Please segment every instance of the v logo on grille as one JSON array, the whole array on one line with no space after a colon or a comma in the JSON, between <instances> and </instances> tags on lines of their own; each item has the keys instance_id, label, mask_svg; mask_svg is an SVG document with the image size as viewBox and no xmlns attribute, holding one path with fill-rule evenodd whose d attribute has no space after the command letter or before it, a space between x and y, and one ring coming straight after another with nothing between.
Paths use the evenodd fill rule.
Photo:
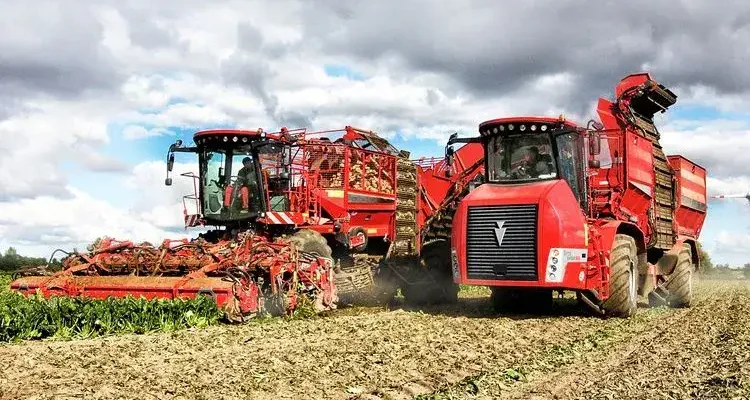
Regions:
<instances>
[{"instance_id":1,"label":"v logo on grille","mask_svg":"<svg viewBox=\"0 0 750 400\"><path fill-rule=\"evenodd\" d=\"M498 247L500 247L501 246L506 232L506 228L504 228L504 225L505 221L496 221L496 228L494 228L495 238L496 236Z\"/></svg>"}]
</instances>

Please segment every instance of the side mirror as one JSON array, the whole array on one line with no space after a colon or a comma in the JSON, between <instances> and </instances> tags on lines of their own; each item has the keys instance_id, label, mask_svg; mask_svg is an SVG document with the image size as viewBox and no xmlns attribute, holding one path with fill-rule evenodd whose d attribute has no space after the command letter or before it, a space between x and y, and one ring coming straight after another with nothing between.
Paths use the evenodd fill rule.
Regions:
<instances>
[{"instance_id":1,"label":"side mirror","mask_svg":"<svg viewBox=\"0 0 750 400\"><path fill-rule=\"evenodd\" d=\"M173 170L174 160L174 153L170 153L167 164L167 170L171 172Z\"/></svg>"},{"instance_id":2,"label":"side mirror","mask_svg":"<svg viewBox=\"0 0 750 400\"><path fill-rule=\"evenodd\" d=\"M165 181L165 185L167 186L171 186L172 184L172 178L166 178Z\"/></svg>"},{"instance_id":3,"label":"side mirror","mask_svg":"<svg viewBox=\"0 0 750 400\"><path fill-rule=\"evenodd\" d=\"M446 166L450 167L452 164L452 158L454 154L454 151L453 146L448 145L450 146L446 146L445 153L445 158Z\"/></svg>"},{"instance_id":4,"label":"side mirror","mask_svg":"<svg viewBox=\"0 0 750 400\"><path fill-rule=\"evenodd\" d=\"M599 160L591 159L593 160L589 160L588 164L590 168L600 168L600 162Z\"/></svg>"},{"instance_id":5,"label":"side mirror","mask_svg":"<svg viewBox=\"0 0 750 400\"><path fill-rule=\"evenodd\" d=\"M600 154L601 150L601 136L597 133L596 133L589 136L589 151L590 155L594 155L595 156Z\"/></svg>"},{"instance_id":6,"label":"side mirror","mask_svg":"<svg viewBox=\"0 0 750 400\"><path fill-rule=\"evenodd\" d=\"M289 173L287 172L281 172L279 175L280 178L284 180L288 180L289 178Z\"/></svg>"},{"instance_id":7,"label":"side mirror","mask_svg":"<svg viewBox=\"0 0 750 400\"><path fill-rule=\"evenodd\" d=\"M449 145L453 143L457 138L457 132L455 132L449 136L448 142L447 144Z\"/></svg>"}]
</instances>

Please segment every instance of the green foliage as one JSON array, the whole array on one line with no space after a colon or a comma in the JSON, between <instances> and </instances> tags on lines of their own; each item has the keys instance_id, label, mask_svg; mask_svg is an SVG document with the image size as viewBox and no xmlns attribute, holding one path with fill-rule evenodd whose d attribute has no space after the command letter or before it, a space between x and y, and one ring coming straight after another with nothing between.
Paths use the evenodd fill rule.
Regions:
<instances>
[{"instance_id":1,"label":"green foliage","mask_svg":"<svg viewBox=\"0 0 750 400\"><path fill-rule=\"evenodd\" d=\"M715 272L715 268L709 253L704 250L700 242L697 242L698 248L700 267L704 274L710 274Z\"/></svg>"},{"instance_id":2,"label":"green foliage","mask_svg":"<svg viewBox=\"0 0 750 400\"><path fill-rule=\"evenodd\" d=\"M146 333L160 331L170 331L192 327L202 327L217 323L222 316L214 301L201 295L196 299L160 300L148 300L141 298L112 298L101 300L81 298L57 297L46 299L39 295L27 297L20 294L9 292L0 292L0 342L52 337L61 338L85 338L120 333Z\"/></svg>"},{"instance_id":3,"label":"green foliage","mask_svg":"<svg viewBox=\"0 0 750 400\"><path fill-rule=\"evenodd\" d=\"M46 265L48 261L47 259L39 257L28 257L19 255L16 249L12 247L9 247L4 254L0 255L0 271L6 271L11 272L16 270L21 267L28 266ZM54 267L60 267L60 260L53 260L52 265Z\"/></svg>"},{"instance_id":4,"label":"green foliage","mask_svg":"<svg viewBox=\"0 0 750 400\"><path fill-rule=\"evenodd\" d=\"M305 319L314 318L318 316L315 310L315 306L313 301L308 297L303 295L298 297L298 302L296 307L291 316L286 317L289 319Z\"/></svg>"},{"instance_id":5,"label":"green foliage","mask_svg":"<svg viewBox=\"0 0 750 400\"><path fill-rule=\"evenodd\" d=\"M0 295L1 295L5 292L9 291L9 285L13 277L9 274L0 272Z\"/></svg>"}]
</instances>

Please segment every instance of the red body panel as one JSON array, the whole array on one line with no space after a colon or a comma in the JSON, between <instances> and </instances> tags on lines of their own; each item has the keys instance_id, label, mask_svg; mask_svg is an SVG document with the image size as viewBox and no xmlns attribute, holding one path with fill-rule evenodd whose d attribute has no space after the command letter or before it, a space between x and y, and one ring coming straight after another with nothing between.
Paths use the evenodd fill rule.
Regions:
<instances>
[{"instance_id":1,"label":"red body panel","mask_svg":"<svg viewBox=\"0 0 750 400\"><path fill-rule=\"evenodd\" d=\"M454 282L461 284L500 286L534 286L585 289L590 283L587 277L587 266L585 262L587 255L577 260L570 260L566 266L561 280L549 279L547 267L552 249L579 249L581 254L588 254L588 248L586 242L586 220L570 188L565 181L557 180L528 184L510 185L486 184L478 187L462 200L454 216L454 227L452 237L452 247L461 266L459 276L454 276ZM539 216L537 224L537 267L538 281L514 280L484 280L467 278L466 257L467 228L466 219L469 207L492 205L527 205L536 203L539 207ZM584 279L580 279L580 273L584 271ZM558 267L557 274L561 272Z\"/></svg>"},{"instance_id":2,"label":"red body panel","mask_svg":"<svg viewBox=\"0 0 750 400\"><path fill-rule=\"evenodd\" d=\"M428 218L441 206L452 187L457 183L461 186L472 180L475 176L484 172L483 164L484 156L484 149L480 143L469 143L456 150L451 164L449 177L448 166L443 158L417 161L421 164L418 168L419 181L418 212L417 221L420 229Z\"/></svg>"},{"instance_id":3,"label":"red body panel","mask_svg":"<svg viewBox=\"0 0 750 400\"><path fill-rule=\"evenodd\" d=\"M397 155L357 148L339 140L335 142L304 138L291 146L292 157L290 176L292 188L282 193L290 199L289 211L300 218L282 219L262 218L260 222L273 225L294 225L299 228L308 228L324 234L332 234L336 232L335 224L342 231L347 232L355 228L363 228L368 237L392 237L396 234L393 222L396 206L396 194L398 187L396 176ZM265 180L282 172L282 159L277 156L265 156L262 162ZM328 134L344 133L343 137L356 138L357 132L352 127L339 131L324 131ZM306 135L316 135L322 132L314 132ZM272 210L265 213L272 215Z\"/></svg>"},{"instance_id":4,"label":"red body panel","mask_svg":"<svg viewBox=\"0 0 750 400\"><path fill-rule=\"evenodd\" d=\"M200 295L206 295L212 297L220 308L230 307L237 301L241 302L240 309L248 311L255 311L258 307L258 288L254 285L248 287L247 292L236 298L235 293L239 293L232 282L219 278L210 277L187 279L183 277L102 276L83 276L63 275L50 277L41 276L23 277L18 279L11 284L11 289L27 295L34 295L38 289L46 297L56 296L87 297L97 299L105 299L109 297L143 297L147 299L165 299L194 298Z\"/></svg>"},{"instance_id":5,"label":"red body panel","mask_svg":"<svg viewBox=\"0 0 750 400\"><path fill-rule=\"evenodd\" d=\"M676 155L670 155L668 158L670 164L675 171L675 175L677 183L677 191L678 207L676 213L676 220L679 234L697 238L700 234L706 215L706 170L682 156Z\"/></svg>"}]
</instances>

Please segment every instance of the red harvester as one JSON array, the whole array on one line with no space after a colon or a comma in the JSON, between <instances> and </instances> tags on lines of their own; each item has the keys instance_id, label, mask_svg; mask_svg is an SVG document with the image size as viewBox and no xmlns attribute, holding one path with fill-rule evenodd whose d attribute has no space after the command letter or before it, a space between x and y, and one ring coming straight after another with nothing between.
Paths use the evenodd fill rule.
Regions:
<instances>
[{"instance_id":1,"label":"red harvester","mask_svg":"<svg viewBox=\"0 0 750 400\"><path fill-rule=\"evenodd\" d=\"M454 216L451 256L454 282L472 285L488 285L492 290L492 301L499 309L512 303L548 307L553 291L575 290L580 300L602 314L627 317L636 310L638 295L648 296L650 303L668 304L674 307L690 306L692 298L692 275L699 264L697 242L706 214L706 170L680 155L664 156L653 119L656 112L663 112L676 102L676 95L644 73L624 77L616 88L616 101L600 99L598 105L599 122L591 121L586 128L560 118L522 117L496 119L479 124L480 137L449 140L446 152L450 156L452 143L480 143L486 155L484 182L462 199Z\"/></svg>"},{"instance_id":2,"label":"red harvester","mask_svg":"<svg viewBox=\"0 0 750 400\"><path fill-rule=\"evenodd\" d=\"M448 301L456 299L457 287L451 280L450 267L439 259L449 256L450 217L457 200L465 194L472 178L482 173L482 147L468 144L455 154L452 168L447 168L443 160L409 161L407 152L399 151L374 132L348 127L342 130L311 132L301 129L267 133L262 130L208 130L194 133L194 146L186 147L179 140L168 149L166 185L170 185L175 152L195 153L199 159L199 174L181 174L194 182L194 193L184 197L186 227L207 226L216 227L193 240L164 241L160 246L106 238L99 240L84 254L69 254L63 261L63 270L53 273L36 269L20 272L21 277L11 282L11 289L30 294L38 290L46 296L63 296L172 298L205 295L213 297L231 320L242 320L263 310L276 314L293 311L300 293L313 298L318 310L334 309L339 295L373 294L392 296L400 286L409 302ZM320 135L341 136L332 141Z\"/></svg>"}]
</instances>

